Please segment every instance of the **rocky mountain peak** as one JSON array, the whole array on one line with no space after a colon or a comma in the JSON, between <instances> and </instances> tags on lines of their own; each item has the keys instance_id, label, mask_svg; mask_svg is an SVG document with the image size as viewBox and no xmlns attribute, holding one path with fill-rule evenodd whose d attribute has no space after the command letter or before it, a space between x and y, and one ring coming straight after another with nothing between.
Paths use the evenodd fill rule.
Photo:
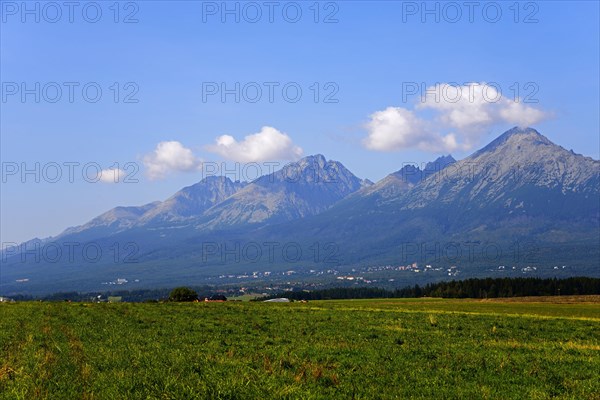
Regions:
<instances>
[{"instance_id":1,"label":"rocky mountain peak","mask_svg":"<svg viewBox=\"0 0 600 400\"><path fill-rule=\"evenodd\" d=\"M296 162L290 163L280 170L268 175L263 176L249 184L230 198L207 211L205 218L208 222L204 226L228 226L246 223L258 223L279 222L317 214L330 207L335 203L350 194L359 190L365 183L354 175L342 164L336 161L328 160L322 155L318 154L305 157Z\"/></svg>"},{"instance_id":2,"label":"rocky mountain peak","mask_svg":"<svg viewBox=\"0 0 600 400\"><path fill-rule=\"evenodd\" d=\"M484 209L495 203L503 212L524 213L540 212L546 207L551 206L562 212L567 212L560 208L567 196L576 193L586 193L590 197L582 199L581 208L598 194L600 178L600 162L584 156L574 154L555 144L534 129L516 127L504 133L482 149L455 164L453 168L440 174L435 174L425 180L402 200L407 209L424 207L433 204L453 204L458 208L467 203L471 208Z\"/></svg>"},{"instance_id":3,"label":"rocky mountain peak","mask_svg":"<svg viewBox=\"0 0 600 400\"><path fill-rule=\"evenodd\" d=\"M361 180L359 179L342 164L336 161L328 160L320 154L305 157L296 162L289 163L280 170L268 175L262 176L252 183L267 187L272 187L283 184L300 186L318 184L330 184L335 183L349 186L350 191L357 190L361 185Z\"/></svg>"},{"instance_id":4,"label":"rocky mountain peak","mask_svg":"<svg viewBox=\"0 0 600 400\"><path fill-rule=\"evenodd\" d=\"M224 176L209 176L195 184L184 188L154 208L145 213L140 219L140 224L145 224L151 221L155 222L172 220L176 220L189 217L199 216L209 208L221 202L246 186L246 183L237 181L235 182Z\"/></svg>"},{"instance_id":5,"label":"rocky mountain peak","mask_svg":"<svg viewBox=\"0 0 600 400\"><path fill-rule=\"evenodd\" d=\"M363 188L360 194L371 194L375 193L384 198L389 198L404 194L417 185L423 180L432 175L442 170L456 161L451 155L437 157L436 160L427 163L422 170L417 164L409 164L405 165L399 170L389 175L373 185Z\"/></svg>"},{"instance_id":6,"label":"rocky mountain peak","mask_svg":"<svg viewBox=\"0 0 600 400\"><path fill-rule=\"evenodd\" d=\"M495 152L502 148L506 148L511 151L518 151L522 152L530 150L533 151L540 146L551 146L555 145L551 141L536 130L528 127L524 128L520 127L514 127L501 135L480 150L474 153L472 157L476 157L485 153Z\"/></svg>"},{"instance_id":7,"label":"rocky mountain peak","mask_svg":"<svg viewBox=\"0 0 600 400\"><path fill-rule=\"evenodd\" d=\"M323 167L326 165L327 161L325 157L321 154L316 154L314 155L310 155L303 158L298 161L297 164L301 166L309 166L318 165L319 167Z\"/></svg>"},{"instance_id":8,"label":"rocky mountain peak","mask_svg":"<svg viewBox=\"0 0 600 400\"><path fill-rule=\"evenodd\" d=\"M178 192L172 197L180 196L184 193L192 193L209 189L210 190L226 190L235 186L243 185L246 184L238 181L233 181L229 178L225 176L212 175L204 178L196 184L189 186L185 187Z\"/></svg>"},{"instance_id":9,"label":"rocky mountain peak","mask_svg":"<svg viewBox=\"0 0 600 400\"><path fill-rule=\"evenodd\" d=\"M417 164L408 164L392 174L405 180L410 183L415 184L430 175L443 169L456 161L450 154L446 156L441 156L433 161L426 163L422 170Z\"/></svg>"},{"instance_id":10,"label":"rocky mountain peak","mask_svg":"<svg viewBox=\"0 0 600 400\"><path fill-rule=\"evenodd\" d=\"M439 171L443 169L449 165L457 161L450 154L446 156L441 156L432 162L427 163L424 168L423 171Z\"/></svg>"}]
</instances>

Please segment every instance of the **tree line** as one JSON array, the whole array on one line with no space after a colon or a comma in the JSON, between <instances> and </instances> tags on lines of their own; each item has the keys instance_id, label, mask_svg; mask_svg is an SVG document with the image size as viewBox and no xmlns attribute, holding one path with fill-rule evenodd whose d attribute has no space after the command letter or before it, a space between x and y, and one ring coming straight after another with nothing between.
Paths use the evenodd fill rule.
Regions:
<instances>
[{"instance_id":1,"label":"tree line","mask_svg":"<svg viewBox=\"0 0 600 400\"><path fill-rule=\"evenodd\" d=\"M17 295L9 296L13 299L19 301L31 301L35 300L50 301L62 301L85 302L94 301L99 297L105 299L112 296L121 297L123 302L169 301L173 289L165 288L159 288L157 289L116 290L101 292L59 292L47 295L40 296L22 295ZM213 286L203 285L205 286L192 286L189 290L204 294L208 297L218 294Z\"/></svg>"},{"instance_id":2,"label":"tree line","mask_svg":"<svg viewBox=\"0 0 600 400\"><path fill-rule=\"evenodd\" d=\"M360 287L351 288L341 287L308 291L300 288L290 292L284 292L257 298L258 301L281 297L285 297L294 300L356 299L383 298L405 298L428 297L453 298L486 298L509 297L575 295L600 295L600 278L578 277L560 279L554 278L527 278L521 277L507 278L477 278L430 283L424 286L416 285L394 290L388 290L380 288ZM14 300L21 301L35 300L54 301L93 301L99 296L105 299L110 296L120 296L124 302L163 301L168 301L171 296L172 289L142 289L130 291L124 290L82 293L78 292L65 292L39 297L24 295L11 296ZM206 298L222 293L217 291L215 287L207 286L189 288L197 293L202 293ZM226 295L240 294L238 290L230 289Z\"/></svg>"},{"instance_id":3,"label":"tree line","mask_svg":"<svg viewBox=\"0 0 600 400\"><path fill-rule=\"evenodd\" d=\"M394 290L389 290L378 288L359 287L355 288L333 288L311 291L296 291L267 296L256 299L258 301L281 297L285 297L294 300L358 299L381 298L408 298L429 297L452 298L487 298L510 297L537 296L584 295L600 295L600 278L574 277L565 279L549 278L494 278L457 280L432 283L422 286L416 285Z\"/></svg>"}]
</instances>

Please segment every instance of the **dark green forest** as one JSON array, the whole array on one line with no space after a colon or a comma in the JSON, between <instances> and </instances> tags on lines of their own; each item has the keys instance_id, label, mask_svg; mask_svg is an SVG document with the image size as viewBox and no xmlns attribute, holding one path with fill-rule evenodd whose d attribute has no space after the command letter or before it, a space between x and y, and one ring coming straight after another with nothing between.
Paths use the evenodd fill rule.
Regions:
<instances>
[{"instance_id":1,"label":"dark green forest","mask_svg":"<svg viewBox=\"0 0 600 400\"><path fill-rule=\"evenodd\" d=\"M428 284L424 286L417 285L395 290L388 290L377 288L333 288L320 290L287 292L261 298L256 300L265 300L273 298L284 297L295 300L357 299L382 298L409 298L428 297L451 298L489 298L535 296L584 295L595 295L600 294L600 278L574 277L565 279L519 278L494 278L458 280Z\"/></svg>"}]
</instances>

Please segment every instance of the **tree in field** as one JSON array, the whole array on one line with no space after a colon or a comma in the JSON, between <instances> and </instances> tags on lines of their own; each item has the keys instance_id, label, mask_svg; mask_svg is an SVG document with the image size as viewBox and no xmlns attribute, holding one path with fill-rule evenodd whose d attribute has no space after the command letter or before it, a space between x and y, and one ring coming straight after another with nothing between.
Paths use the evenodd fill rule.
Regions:
<instances>
[{"instance_id":1,"label":"tree in field","mask_svg":"<svg viewBox=\"0 0 600 400\"><path fill-rule=\"evenodd\" d=\"M175 302L190 302L194 301L198 299L198 294L193 290L186 287L179 287L172 290L169 296L169 300Z\"/></svg>"}]
</instances>

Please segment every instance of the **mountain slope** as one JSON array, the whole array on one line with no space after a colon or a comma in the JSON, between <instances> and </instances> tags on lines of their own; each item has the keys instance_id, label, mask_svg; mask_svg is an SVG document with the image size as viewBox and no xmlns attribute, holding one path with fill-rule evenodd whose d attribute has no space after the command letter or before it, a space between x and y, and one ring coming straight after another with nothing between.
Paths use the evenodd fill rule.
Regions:
<instances>
[{"instance_id":1,"label":"mountain slope","mask_svg":"<svg viewBox=\"0 0 600 400\"><path fill-rule=\"evenodd\" d=\"M352 264L360 261L403 262L402 250L405 245L432 250L450 244L476 242L500 246L505 257L513 251L511 246L535 243L538 247L547 249L544 260L561 260L566 263L576 259L584 263L598 262L598 240L600 233L600 161L572 153L553 143L533 129L512 128L482 149L428 177L407 190L385 192L374 190L363 191L342 201L318 216L301 221L294 226L295 241L308 241L315 237L324 242L336 243L344 257L344 263ZM575 255L571 243L587 243ZM268 234L274 237L278 234L274 227ZM423 255L419 252L411 255L418 259ZM463 248L463 258L468 250Z\"/></svg>"},{"instance_id":2,"label":"mountain slope","mask_svg":"<svg viewBox=\"0 0 600 400\"><path fill-rule=\"evenodd\" d=\"M386 198L395 197L403 194L407 192L424 179L440 171L456 161L451 155L446 156L442 156L432 162L427 163L422 170L417 166L412 164L406 165L399 170L387 176L373 185L365 188L361 190L360 195L377 195Z\"/></svg>"},{"instance_id":3,"label":"mountain slope","mask_svg":"<svg viewBox=\"0 0 600 400\"><path fill-rule=\"evenodd\" d=\"M55 238L53 240L61 239L70 236L79 235L88 239L95 237L112 234L123 231L130 228L136 224L144 214L155 209L161 202L153 202L142 206L122 206L116 207L104 213L85 224L79 226L68 228Z\"/></svg>"},{"instance_id":4,"label":"mountain slope","mask_svg":"<svg viewBox=\"0 0 600 400\"><path fill-rule=\"evenodd\" d=\"M160 222L179 221L187 218L200 216L208 209L226 199L245 187L247 183L238 181L234 182L227 177L219 176L210 176L191 186L184 188L166 200L147 212L137 221L138 225Z\"/></svg>"},{"instance_id":5,"label":"mountain slope","mask_svg":"<svg viewBox=\"0 0 600 400\"><path fill-rule=\"evenodd\" d=\"M139 226L148 227L176 223L201 216L207 209L229 197L244 187L246 183L231 181L228 177L216 176L210 176L193 185L184 188L163 202L158 201L141 206L117 207L104 213L85 224L67 229L51 240L61 240L76 237L77 241L94 239L116 234Z\"/></svg>"},{"instance_id":6,"label":"mountain slope","mask_svg":"<svg viewBox=\"0 0 600 400\"><path fill-rule=\"evenodd\" d=\"M517 214L548 216L559 218L567 217L598 218L598 198L600 187L600 161L572 153L553 143L534 129L513 128L474 154L424 181L404 198L397 200L399 208L406 210L437 206L459 207L463 210L493 209L505 216Z\"/></svg>"},{"instance_id":7,"label":"mountain slope","mask_svg":"<svg viewBox=\"0 0 600 400\"><path fill-rule=\"evenodd\" d=\"M203 216L198 226L202 228L208 227L213 228L236 226L247 224L261 224L282 222L317 214L329 208L335 203L369 183L363 181L358 178L337 161L327 161L323 155L307 156L296 163L288 164L282 169L271 174L260 177L224 201L209 209Z\"/></svg>"}]
</instances>

